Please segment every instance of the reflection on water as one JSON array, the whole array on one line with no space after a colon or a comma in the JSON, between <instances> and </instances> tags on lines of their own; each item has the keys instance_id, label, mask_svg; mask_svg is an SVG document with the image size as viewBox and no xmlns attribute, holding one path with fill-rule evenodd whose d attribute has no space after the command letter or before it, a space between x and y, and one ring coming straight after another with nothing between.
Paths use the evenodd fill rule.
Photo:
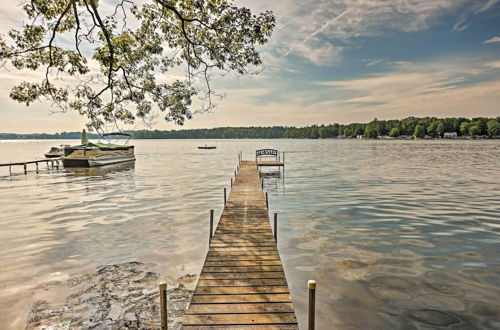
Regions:
<instances>
[{"instance_id":1,"label":"reflection on water","mask_svg":"<svg viewBox=\"0 0 500 330\"><path fill-rule=\"evenodd\" d=\"M123 163L113 164L109 165L96 167L82 168L64 168L65 172L78 176L94 176L105 177L114 173L132 170L135 168L135 162L127 162Z\"/></svg>"},{"instance_id":2,"label":"reflection on water","mask_svg":"<svg viewBox=\"0 0 500 330\"><path fill-rule=\"evenodd\" d=\"M243 151L245 159L254 159L254 151L265 147L287 152L286 177L266 176L263 184L270 197L270 212L279 212L279 246L301 326L306 322L306 281L312 277L318 281L317 302L318 329L426 329L430 328L481 329L500 328L500 258L500 185L499 181L500 145L499 141L437 141L229 140L217 141L217 149L209 154L197 148L199 141L135 141L137 160L134 167L75 174L64 170L44 170L11 176L0 168L0 261L3 267L0 278L0 328L22 328L30 304L39 297L58 299L58 293L51 290L32 296L32 289L50 281L60 281L70 274L80 274L104 264L135 260L158 264L157 270L170 280L184 274L199 272L206 252L209 210L213 208L220 214L223 200L223 188L228 187L238 159L237 151ZM0 162L28 159L66 141L0 141Z\"/></svg>"}]
</instances>

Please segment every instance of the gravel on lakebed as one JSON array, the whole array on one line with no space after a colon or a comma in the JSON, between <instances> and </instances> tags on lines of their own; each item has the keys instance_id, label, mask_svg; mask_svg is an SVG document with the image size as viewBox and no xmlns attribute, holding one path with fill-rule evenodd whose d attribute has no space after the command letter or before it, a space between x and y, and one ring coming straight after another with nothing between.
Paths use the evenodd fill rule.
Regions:
<instances>
[{"instance_id":1,"label":"gravel on lakebed","mask_svg":"<svg viewBox=\"0 0 500 330\"><path fill-rule=\"evenodd\" d=\"M65 285L76 290L66 298L63 304L51 304L43 300L39 300L35 302L28 316L26 329L32 330L87 329L91 328L106 329L159 329L161 326L159 304L159 290L158 285L161 279L160 275L150 270L150 265L137 262L123 263L98 267L94 273L70 277ZM197 275L186 275L178 279L178 287L169 287L167 291L168 311L168 329L180 329L183 315L189 304L193 291L184 286L196 281Z\"/></svg>"}]
</instances>

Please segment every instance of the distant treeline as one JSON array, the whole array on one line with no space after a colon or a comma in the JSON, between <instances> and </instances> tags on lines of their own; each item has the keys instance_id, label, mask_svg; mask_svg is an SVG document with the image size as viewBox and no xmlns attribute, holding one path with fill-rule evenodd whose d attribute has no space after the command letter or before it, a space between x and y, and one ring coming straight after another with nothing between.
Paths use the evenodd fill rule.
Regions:
<instances>
[{"instance_id":1,"label":"distant treeline","mask_svg":"<svg viewBox=\"0 0 500 330\"><path fill-rule=\"evenodd\" d=\"M359 137L372 138L389 136L395 138L401 137L432 138L444 137L446 133L456 133L457 137L500 137L500 117L493 118L479 117L470 119L466 118L440 118L430 117L420 118L410 117L399 120L374 120L368 123L335 124L323 125L315 125L304 127L277 126L269 127L223 127L208 129L167 130L148 130L126 131L133 135L133 139L249 139L282 138L307 138L311 139L344 137L349 138ZM22 134L0 133L0 139L80 139L81 132L64 132L53 134ZM88 133L89 139L100 138L97 134Z\"/></svg>"},{"instance_id":2,"label":"distant treeline","mask_svg":"<svg viewBox=\"0 0 500 330\"><path fill-rule=\"evenodd\" d=\"M82 132L65 132L52 134L42 133L17 134L15 133L0 133L0 140L21 139L35 140L38 139L80 139ZM88 139L97 139L101 135L92 133L87 133Z\"/></svg>"}]
</instances>

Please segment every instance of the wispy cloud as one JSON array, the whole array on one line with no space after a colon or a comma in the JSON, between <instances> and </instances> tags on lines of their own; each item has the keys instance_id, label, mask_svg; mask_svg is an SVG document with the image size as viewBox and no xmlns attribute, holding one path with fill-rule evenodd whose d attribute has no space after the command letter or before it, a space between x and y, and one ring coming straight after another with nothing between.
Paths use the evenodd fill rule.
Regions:
<instances>
[{"instance_id":1,"label":"wispy cloud","mask_svg":"<svg viewBox=\"0 0 500 330\"><path fill-rule=\"evenodd\" d=\"M356 44L357 38L376 36L389 32L413 32L425 30L435 25L442 23L442 18L447 15L457 15L454 30L461 31L469 27L468 18L492 8L500 0L477 0L473 1L465 0L414 0L410 1L400 0L294 0L270 2L266 0L239 0L238 3L260 10L269 9L273 10L278 18L278 26L271 46L280 49L280 56L296 55L306 59L317 65L336 65L344 49L348 48Z\"/></svg>"},{"instance_id":2,"label":"wispy cloud","mask_svg":"<svg viewBox=\"0 0 500 330\"><path fill-rule=\"evenodd\" d=\"M490 43L495 43L500 42L500 37L496 36L497 37L494 37L484 41L483 43L487 44Z\"/></svg>"},{"instance_id":3,"label":"wispy cloud","mask_svg":"<svg viewBox=\"0 0 500 330\"><path fill-rule=\"evenodd\" d=\"M486 67L491 68L500 69L500 61L494 61L492 62L488 62L483 65Z\"/></svg>"},{"instance_id":4,"label":"wispy cloud","mask_svg":"<svg viewBox=\"0 0 500 330\"><path fill-rule=\"evenodd\" d=\"M500 78L483 78L488 70L500 68L500 62L492 62L478 63L471 59L469 60L421 63L410 63L395 65L393 70L384 73L372 74L362 78L337 81L316 82L316 84L325 88L331 88L331 94L348 93L345 98L338 100L327 100L310 105L308 109L330 109L331 113L342 117L347 115L351 118L359 118L367 121L374 116L381 118L397 118L415 114L424 115L454 116L459 115L470 116L471 114L497 116L499 111L497 105L500 101Z\"/></svg>"}]
</instances>

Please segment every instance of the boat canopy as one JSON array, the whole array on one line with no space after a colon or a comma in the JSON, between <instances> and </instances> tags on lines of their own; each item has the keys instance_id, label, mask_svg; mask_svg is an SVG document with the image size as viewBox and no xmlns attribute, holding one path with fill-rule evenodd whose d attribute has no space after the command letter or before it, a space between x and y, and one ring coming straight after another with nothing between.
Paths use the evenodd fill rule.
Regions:
<instances>
[{"instance_id":1,"label":"boat canopy","mask_svg":"<svg viewBox=\"0 0 500 330\"><path fill-rule=\"evenodd\" d=\"M131 137L132 135L127 133L117 132L114 132L110 133L106 133L102 134L103 137L110 136L124 136Z\"/></svg>"}]
</instances>

